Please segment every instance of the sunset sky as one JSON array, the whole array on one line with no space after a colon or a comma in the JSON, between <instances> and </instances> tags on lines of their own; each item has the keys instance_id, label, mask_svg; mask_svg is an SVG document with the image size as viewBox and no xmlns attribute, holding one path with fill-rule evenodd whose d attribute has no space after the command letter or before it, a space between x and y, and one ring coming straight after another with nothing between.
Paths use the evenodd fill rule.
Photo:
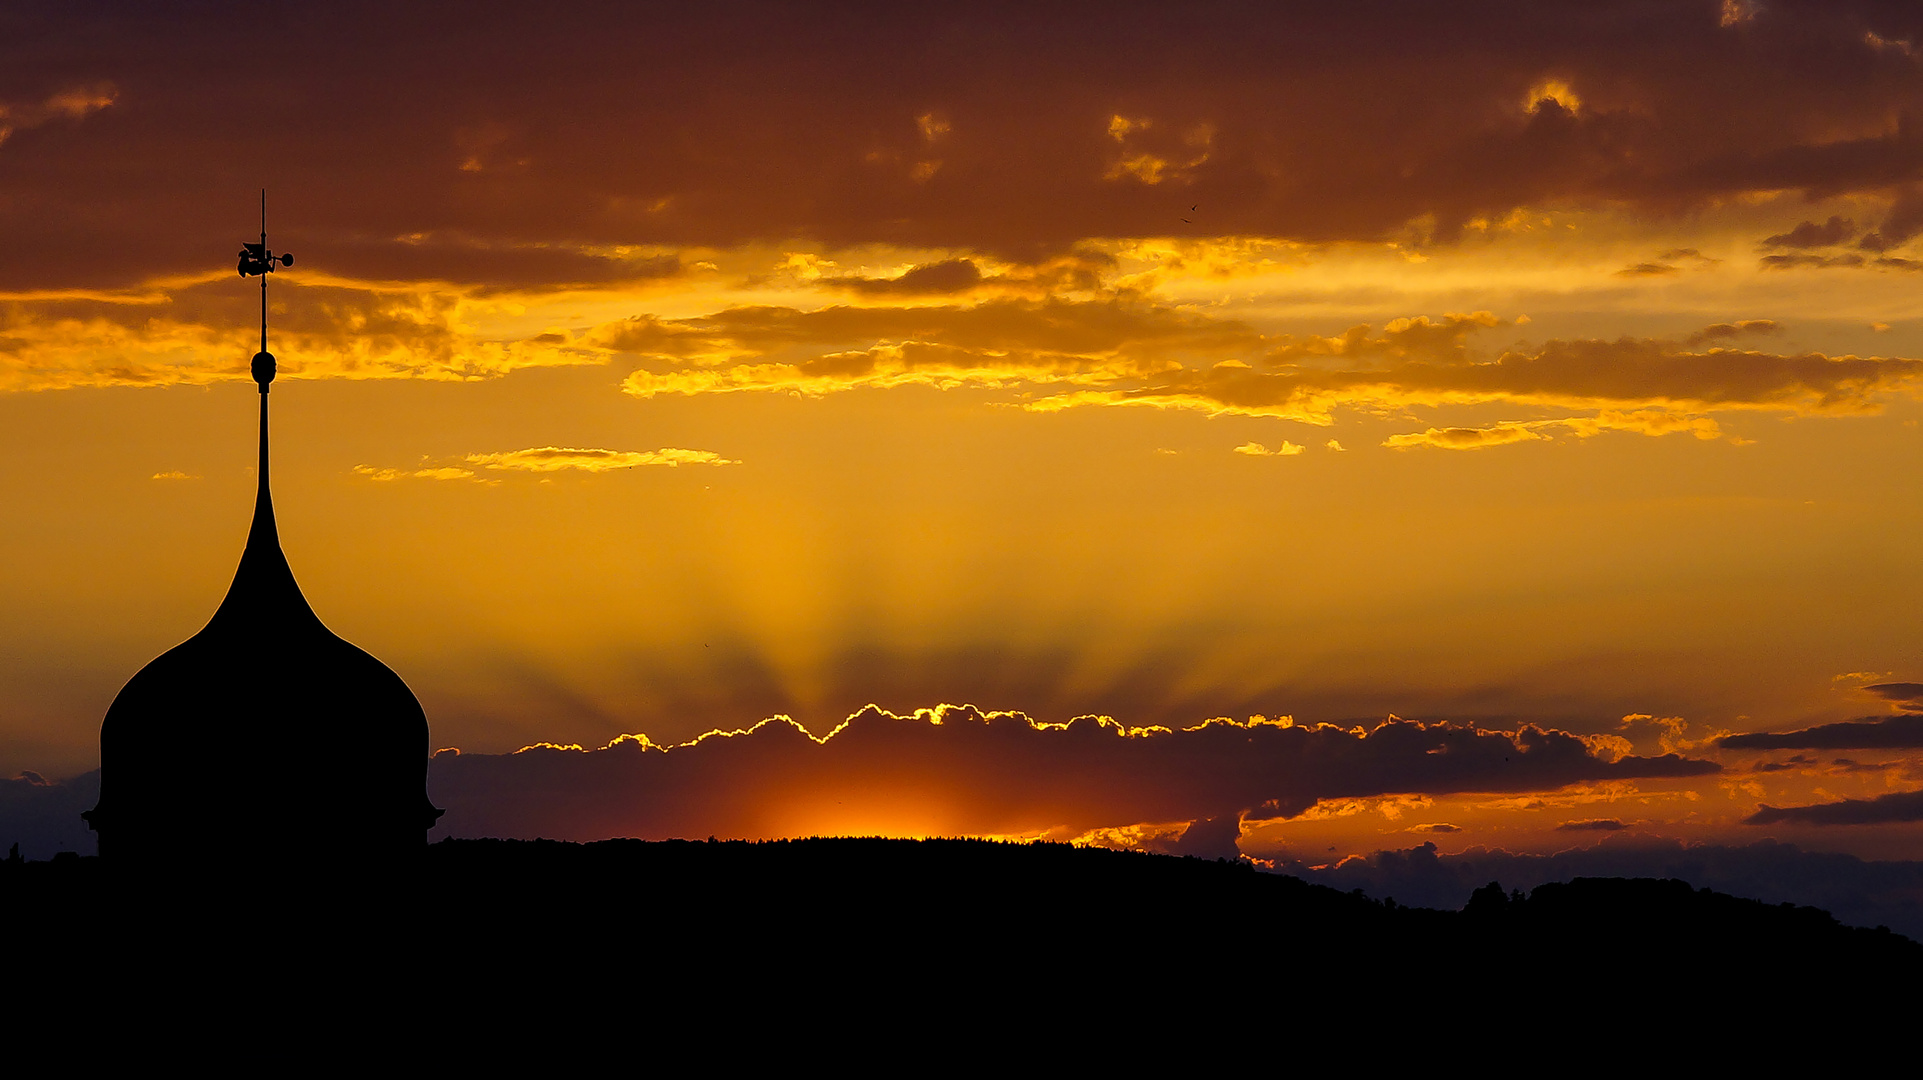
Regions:
<instances>
[{"instance_id":1,"label":"sunset sky","mask_svg":"<svg viewBox=\"0 0 1923 1080\"><path fill-rule=\"evenodd\" d=\"M1625 837L1729 846L1770 838L1871 859L1923 860L1923 11L1909 3L1409 3L978 4L933 14L905 4L7 4L0 24L0 775L42 788L98 768L100 717L134 671L205 624L233 575L253 505L257 286L233 271L267 188L269 242L298 260L273 276L274 492L284 550L318 615L406 678L431 720L442 836L1026 835L1310 864L1420 845L1544 853Z\"/></svg>"}]
</instances>

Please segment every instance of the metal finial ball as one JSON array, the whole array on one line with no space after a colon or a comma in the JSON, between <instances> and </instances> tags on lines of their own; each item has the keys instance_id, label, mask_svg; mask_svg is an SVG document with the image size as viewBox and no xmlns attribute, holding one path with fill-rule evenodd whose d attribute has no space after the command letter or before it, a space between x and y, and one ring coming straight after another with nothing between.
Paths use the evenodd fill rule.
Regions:
<instances>
[{"instance_id":1,"label":"metal finial ball","mask_svg":"<svg viewBox=\"0 0 1923 1080\"><path fill-rule=\"evenodd\" d=\"M276 362L274 357L270 352L263 351L256 354L252 360L252 377L261 387L264 393L268 383L274 380L276 373Z\"/></svg>"}]
</instances>

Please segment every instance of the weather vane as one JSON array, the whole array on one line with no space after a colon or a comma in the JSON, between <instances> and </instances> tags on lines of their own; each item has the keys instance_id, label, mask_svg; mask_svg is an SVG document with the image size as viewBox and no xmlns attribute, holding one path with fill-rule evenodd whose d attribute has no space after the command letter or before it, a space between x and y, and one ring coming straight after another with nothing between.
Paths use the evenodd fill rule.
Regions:
<instances>
[{"instance_id":1,"label":"weather vane","mask_svg":"<svg viewBox=\"0 0 1923 1080\"><path fill-rule=\"evenodd\" d=\"M275 270L277 261L281 266L291 266L295 260L292 254L275 255L267 246L265 227L265 189L261 193L261 230L259 243L244 243L238 257L238 273L243 277L259 275L261 279L261 348L252 361L252 374L263 395L268 392L268 384L273 380L276 370L275 359L267 348L267 275Z\"/></svg>"}]
</instances>

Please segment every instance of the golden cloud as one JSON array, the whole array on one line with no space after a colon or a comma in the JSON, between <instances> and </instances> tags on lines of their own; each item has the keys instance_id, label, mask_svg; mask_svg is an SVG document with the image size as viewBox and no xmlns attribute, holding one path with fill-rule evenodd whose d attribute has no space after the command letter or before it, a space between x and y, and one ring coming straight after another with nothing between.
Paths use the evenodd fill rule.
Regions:
<instances>
[{"instance_id":1,"label":"golden cloud","mask_svg":"<svg viewBox=\"0 0 1923 1080\"><path fill-rule=\"evenodd\" d=\"M639 396L761 390L825 393L863 386L1108 384L1178 369L1186 362L1213 362L1260 350L1265 338L1247 325L1142 302L995 299L967 306L887 307L831 307L812 311L767 307L732 309L699 319L667 320L644 317L597 329L589 338L610 351L641 355L658 363L629 377L623 388Z\"/></svg>"},{"instance_id":2,"label":"golden cloud","mask_svg":"<svg viewBox=\"0 0 1923 1080\"><path fill-rule=\"evenodd\" d=\"M126 385L197 385L248 378L258 297L232 287L231 272L156 284L154 288L122 292L76 292L0 300L0 392ZM417 378L463 380L496 377L520 368L605 362L605 351L576 348L563 334L538 334L517 340L484 340L471 328L513 307L513 301L428 285L376 285L312 277L277 283L272 295L273 345L284 378Z\"/></svg>"},{"instance_id":3,"label":"golden cloud","mask_svg":"<svg viewBox=\"0 0 1923 1080\"><path fill-rule=\"evenodd\" d=\"M1276 448L1270 449L1260 443L1252 441L1233 448L1235 453L1253 456L1292 456L1302 454L1306 449L1301 445L1292 443L1285 440Z\"/></svg>"},{"instance_id":4,"label":"golden cloud","mask_svg":"<svg viewBox=\"0 0 1923 1080\"><path fill-rule=\"evenodd\" d=\"M1425 446L1443 449L1475 449L1549 439L1544 429L1563 428L1578 438L1588 438L1605 431L1625 431L1654 436L1686 431L1701 440L1713 440L1724 436L1716 421L1705 417L1683 415L1652 409L1631 412L1601 410L1594 416L1503 423L1484 428L1430 428L1423 432L1393 435L1383 442L1384 447L1403 449Z\"/></svg>"},{"instance_id":5,"label":"golden cloud","mask_svg":"<svg viewBox=\"0 0 1923 1080\"><path fill-rule=\"evenodd\" d=\"M453 467L426 468L411 470L355 465L353 471L357 474L378 482L390 482L404 479L455 480L472 478L475 474L470 470Z\"/></svg>"},{"instance_id":6,"label":"golden cloud","mask_svg":"<svg viewBox=\"0 0 1923 1080\"><path fill-rule=\"evenodd\" d=\"M1489 311L1391 320L1379 333L1362 324L1332 336L1265 335L1244 323L1134 299L1028 301L1006 298L969 305L825 309L739 308L696 319L636 318L588 333L596 346L652 360L623 386L638 397L758 390L823 394L855 388L908 385L1003 387L1025 390L1022 407L1039 412L1094 405L1138 405L1290 419L1326 426L1337 408L1387 413L1413 408L1505 403L1526 407L1595 410L1591 415L1513 421L1488 428L1440 428L1392 438L1391 446L1428 445L1465 448L1543 439L1550 427L1584 438L1606 431L1723 437L1710 412L1757 409L1830 414L1875 412L1883 395L1916 391L1923 361L1904 358L1783 354L1724 346L1733 337L1776 333L1780 326L1769 319L1717 324L1678 339L1557 340L1477 358L1471 335L1503 323Z\"/></svg>"},{"instance_id":7,"label":"golden cloud","mask_svg":"<svg viewBox=\"0 0 1923 1080\"><path fill-rule=\"evenodd\" d=\"M488 469L545 472L575 470L597 473L647 466L718 465L740 464L711 451L667 448L651 451L621 451L593 448L568 448L549 446L505 452L466 455L465 461Z\"/></svg>"},{"instance_id":8,"label":"golden cloud","mask_svg":"<svg viewBox=\"0 0 1923 1080\"><path fill-rule=\"evenodd\" d=\"M1675 342L1627 338L1614 341L1551 341L1535 349L1507 351L1493 361L1452 363L1415 360L1371 370L1314 370L1301 365L1270 372L1225 363L1205 371L1185 368L1156 375L1139 388L1070 391L1034 401L1027 407L1044 410L1097 404L1136 405L1283 418L1328 425L1336 407L1385 412L1409 408L1494 403L1601 410L1596 417L1566 422L1573 428L1638 430L1651 435L1685 429L1708 432L1698 421L1653 423L1652 411L1692 415L1721 410L1767 410L1836 414L1876 412L1882 395L1914 392L1923 373L1923 361L1904 358L1779 354L1716 348L1694 352ZM1500 437L1510 442L1530 437L1511 433Z\"/></svg>"},{"instance_id":9,"label":"golden cloud","mask_svg":"<svg viewBox=\"0 0 1923 1080\"><path fill-rule=\"evenodd\" d=\"M1019 290L1080 286L1097 265L1092 255L1054 263L1025 277L960 256L915 263L889 277L818 273L805 288L861 292L873 302L812 308L756 303L678 319L648 315L533 333L486 334L479 328L521 321L526 299L442 286L374 285L321 277L276 292L275 344L287 377L479 379L531 366L633 362L622 388L640 397L762 391L812 395L909 385L1002 390L1024 409L1043 412L1095 405L1126 405L1281 418L1327 426L1341 409L1393 416L1411 409L1497 404L1565 413L1473 426L1439 424L1390 437L1387 446L1467 449L1609 432L1723 437L1711 412L1760 409L1813 414L1874 413L1885 395L1915 392L1923 361L1899 357L1780 353L1738 346L1738 339L1779 334L1781 325L1766 318L1713 324L1679 339L1553 340L1486 352L1477 337L1509 324L1489 311L1410 316L1327 335L1265 333L1245 321L1123 290L1087 298L1021 296ZM0 302L0 389L196 383L245 378L250 297L206 275L145 292L49 294ZM595 457L559 468L621 468L662 462ZM525 468L532 458L469 460L484 468ZM1016 293L974 293L1007 280Z\"/></svg>"},{"instance_id":10,"label":"golden cloud","mask_svg":"<svg viewBox=\"0 0 1923 1080\"><path fill-rule=\"evenodd\" d=\"M650 451L622 451L594 448L574 448L547 446L504 452L467 454L462 460L468 464L491 471L519 471L539 473L574 471L601 473L647 466L713 465L718 466L740 464L711 451L667 448ZM443 481L468 480L495 485L501 481L480 476L472 469L453 465L429 466L411 469L355 465L352 472L373 481L426 480Z\"/></svg>"},{"instance_id":11,"label":"golden cloud","mask_svg":"<svg viewBox=\"0 0 1923 1080\"><path fill-rule=\"evenodd\" d=\"M1420 433L1392 435L1382 445L1398 449L1426 446L1448 449L1476 449L1546 438L1522 424L1508 424L1484 429L1463 428L1429 429Z\"/></svg>"}]
</instances>

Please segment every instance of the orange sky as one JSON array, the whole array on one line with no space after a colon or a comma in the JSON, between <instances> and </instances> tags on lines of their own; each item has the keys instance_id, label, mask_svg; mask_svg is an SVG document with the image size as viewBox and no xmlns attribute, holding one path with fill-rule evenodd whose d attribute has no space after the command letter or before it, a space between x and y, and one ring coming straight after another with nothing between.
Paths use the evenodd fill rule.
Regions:
<instances>
[{"instance_id":1,"label":"orange sky","mask_svg":"<svg viewBox=\"0 0 1923 1080\"><path fill-rule=\"evenodd\" d=\"M1554 851L1612 831L1737 844L1768 836L1868 857L1923 859L1923 739L1909 723L1921 678L1923 389L1923 16L1901 5L1707 2L1670 5L1410 4L994 7L930 16L881 5L568 6L215 6L186 17L138 6L13 6L0 27L0 775L73 776L97 766L99 717L133 671L204 624L233 572L252 504L254 287L231 268L267 186L271 240L299 261L274 277L275 499L286 553L319 615L407 678L449 755L433 774L497 832L534 828L516 783L583 785L601 800L545 835L858 832L1042 835L1155 846L1203 819L1240 819L1245 854L1310 861L1414 844ZM1416 769L1468 726L1575 747L1581 763L1513 776ZM645 754L606 791L573 776L622 735L668 746L782 715L822 738L870 703L879 707L827 742L756 734ZM1369 764L1337 783L1280 732L1279 717ZM1760 809L1873 799L1850 825L1797 816L1744 825ZM1874 720L1876 725L1743 749L1718 737ZM1227 718L1276 757L1199 754ZM932 722L944 702L1032 718ZM923 730L856 755L851 731ZM959 750L971 723L1002 733L993 753Z\"/></svg>"}]
</instances>

